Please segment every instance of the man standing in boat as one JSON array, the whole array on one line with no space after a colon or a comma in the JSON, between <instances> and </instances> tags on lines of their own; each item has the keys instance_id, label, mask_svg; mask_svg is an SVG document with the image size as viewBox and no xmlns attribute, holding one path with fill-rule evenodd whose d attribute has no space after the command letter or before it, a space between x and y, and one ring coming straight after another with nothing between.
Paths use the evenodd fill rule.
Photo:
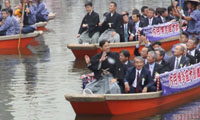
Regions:
<instances>
[{"instance_id":1,"label":"man standing in boat","mask_svg":"<svg viewBox=\"0 0 200 120\"><path fill-rule=\"evenodd\" d=\"M136 56L138 57L135 57L133 62L135 67L129 68L125 76L124 80L125 88L125 92L128 93L139 93L144 92L142 93L148 92L150 88L151 88L153 84L153 80L151 76L150 71L144 67L144 59L140 56Z\"/></svg>"},{"instance_id":2,"label":"man standing in boat","mask_svg":"<svg viewBox=\"0 0 200 120\"><path fill-rule=\"evenodd\" d=\"M102 51L103 52L99 53L91 58L91 61L90 59L86 54L85 59L89 69L94 72L95 77L97 80L93 82L90 83L86 86L84 91L88 90L96 94L109 94L109 93L113 94L117 94L121 93L119 85L123 85L124 69L123 65L120 61L119 56L119 54L114 52L110 52L110 48L109 43L107 40L102 40L99 44L100 48ZM117 83L118 81L118 85Z\"/></svg>"},{"instance_id":3,"label":"man standing in boat","mask_svg":"<svg viewBox=\"0 0 200 120\"><path fill-rule=\"evenodd\" d=\"M104 28L105 30L101 35L98 41L107 40L112 43L119 42L120 42L120 35L122 35L123 29L123 21L122 16L118 13L116 12L117 4L115 2L111 2L109 7L110 13L106 15L106 19L103 23L99 23L99 26Z\"/></svg>"},{"instance_id":4,"label":"man standing in boat","mask_svg":"<svg viewBox=\"0 0 200 120\"><path fill-rule=\"evenodd\" d=\"M199 11L198 6L200 2L199 0L188 0L186 1L187 7L189 10L188 12L189 16L185 16L181 15L178 13L174 14L178 17L180 17L181 16L183 20L184 20L188 21L187 30L186 30L189 35L190 36L194 36L192 37L199 36L200 36L200 34L197 33L200 33L200 9Z\"/></svg>"},{"instance_id":5,"label":"man standing in boat","mask_svg":"<svg viewBox=\"0 0 200 120\"><path fill-rule=\"evenodd\" d=\"M77 38L79 38L79 42L80 44L85 43L93 44L98 42L99 35L98 28L99 18L99 14L95 12L94 11L92 7L93 6L91 2L87 2L85 5L85 10L86 8L87 13L83 19L78 33Z\"/></svg>"}]
</instances>

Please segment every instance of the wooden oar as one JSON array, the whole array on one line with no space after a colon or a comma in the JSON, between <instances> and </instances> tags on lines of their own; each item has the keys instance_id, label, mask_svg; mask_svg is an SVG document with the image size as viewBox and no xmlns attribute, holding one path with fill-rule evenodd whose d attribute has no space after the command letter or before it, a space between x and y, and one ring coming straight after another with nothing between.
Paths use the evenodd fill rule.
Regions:
<instances>
[{"instance_id":1,"label":"wooden oar","mask_svg":"<svg viewBox=\"0 0 200 120\"><path fill-rule=\"evenodd\" d=\"M23 26L24 17L25 9L25 2L23 1L22 15L22 17L20 23L20 30L18 44L18 48L19 54L20 52L21 39ZM22 54L20 54L20 55L21 55Z\"/></svg>"},{"instance_id":2,"label":"wooden oar","mask_svg":"<svg viewBox=\"0 0 200 120\"><path fill-rule=\"evenodd\" d=\"M180 37L181 39L181 35L183 31L182 28L182 15L180 15L179 24L180 33ZM181 13L182 7L182 0L179 0L180 11L179 14Z\"/></svg>"}]
</instances>

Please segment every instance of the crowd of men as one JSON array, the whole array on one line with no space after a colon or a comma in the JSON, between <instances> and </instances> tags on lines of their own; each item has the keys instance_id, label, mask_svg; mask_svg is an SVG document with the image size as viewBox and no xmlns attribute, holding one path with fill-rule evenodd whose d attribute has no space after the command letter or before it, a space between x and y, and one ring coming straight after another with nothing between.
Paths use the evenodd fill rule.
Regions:
<instances>
[{"instance_id":1,"label":"crowd of men","mask_svg":"<svg viewBox=\"0 0 200 120\"><path fill-rule=\"evenodd\" d=\"M1 12L0 13L0 36L20 34L20 23L22 23L23 24L22 33L25 33L23 34L34 32L36 29L36 25L34 25L38 22L43 22L48 21L48 16L49 12L47 10L46 6L42 0L20 0L20 1L19 5L14 8L12 8L10 1L11 0L5 0L4 4L5 8L4 7L1 11L1 4L0 7ZM22 12L24 9L24 15L22 19L22 16L23 12Z\"/></svg>"},{"instance_id":2,"label":"crowd of men","mask_svg":"<svg viewBox=\"0 0 200 120\"><path fill-rule=\"evenodd\" d=\"M111 52L110 51L109 41L103 40L99 43L100 49L101 47L102 52L94 56L90 59L86 54L85 59L89 69L94 72L94 76L97 80L94 85L90 84L91 92L101 94L107 94L105 93L99 93L98 89L104 89L106 84L97 85L98 81L101 82L105 81L106 75L108 74L112 76L109 80L111 84L118 83L121 93L133 93L150 92L154 92L162 89L159 83L159 90L157 87L157 80L158 75L163 73L168 72L189 66L200 62L200 45L195 37L189 38L187 34L183 34L182 37L185 37L185 41L180 41L180 43L174 45L173 48L172 55L168 55L164 49L162 48L162 44L159 42L149 43L151 42L146 42L145 46L139 52L140 45L145 41L147 41L145 36L139 37L139 43L136 47L134 51L135 56L133 60L134 61L130 60L130 54L128 50L123 50L119 53ZM117 88L111 88L114 89L119 89ZM97 86L99 88L94 88ZM95 89L95 91L92 90Z\"/></svg>"},{"instance_id":3,"label":"crowd of men","mask_svg":"<svg viewBox=\"0 0 200 120\"><path fill-rule=\"evenodd\" d=\"M149 26L161 24L168 22L180 21L178 20L181 19L183 20L183 26L187 26L187 28L186 33L190 36L200 36L200 11L198 7L199 7L199 0L185 0L184 9L180 9L180 8L177 1L175 1L167 8L158 8L154 9L147 6L143 6L141 9L141 15L139 9L134 9L131 16L127 11L124 11L120 14L116 12L117 6L118 5L114 2L110 2L109 7L109 12L104 13L104 15L102 21L100 21L99 14L94 11L93 8L93 4L90 2L86 2L85 6L87 13L83 19L77 36L78 39L80 44L85 43L93 44L94 43L98 43L103 40L107 40L110 42L121 42L138 41L138 35L143 34L142 29L143 28Z\"/></svg>"},{"instance_id":4,"label":"crowd of men","mask_svg":"<svg viewBox=\"0 0 200 120\"><path fill-rule=\"evenodd\" d=\"M123 41L138 39L136 40L139 41L134 50L134 59L130 61L130 54L128 50L123 50L119 52L121 53L110 52L110 48L109 43L112 42L111 39L101 38L106 36L109 32L114 37L113 39L120 37L121 36L115 36L118 34L117 29L118 29L117 24L120 22L115 19L120 16L116 12L112 15L112 11L106 16L111 20L115 21L103 31L100 37L99 45L102 51L102 52L94 56L90 59L86 54L85 59L89 69L94 73L95 81L86 86L86 89L90 89L93 93L100 94L105 94L110 93L114 94L123 93L131 93L154 92L162 89L161 84L157 82L159 74L172 71L192 65L200 62L200 53L199 30L198 26L200 21L199 10L193 8L199 4L193 4L193 0L188 0L187 5L190 11L190 16L188 17L184 16L183 19L188 20L188 26L187 31L182 33L179 40L180 42L174 45L173 46L170 54L166 54L166 51L162 47L162 43L158 41L156 42L150 42L144 34L140 34L136 37L135 35L140 27L144 25L151 25L172 20L171 18L179 19L177 18L181 16L174 17L173 14L168 15L166 9L162 8L156 12L157 17L154 16L154 10L150 8L146 7L142 7L142 11L143 15L141 17L138 10L134 10L130 19L127 12L123 12L123 18L126 23L123 28L134 26L128 38L125 34L129 35L129 32L124 34ZM102 25L106 23L101 24L96 18L96 24L86 24L88 20L84 19L82 25L85 26L85 30L89 29L90 30L90 25L93 25L93 29L90 31L94 32L91 36L95 34L94 28L98 32L97 25L104 26ZM110 8L116 6L116 3L112 2L110 4ZM104 82L108 80L110 82L108 87ZM115 82L120 87L112 86ZM140 50L142 44L146 45ZM171 7L169 7L168 11L170 14ZM98 18L98 13L94 15ZM91 14L95 14L93 10ZM82 33L84 30L82 29L80 33ZM118 91L119 88L121 92L115 92ZM128 21L131 19L132 23ZM91 3L89 5L91 8ZM86 8L88 5L86 3ZM112 20L112 16L114 17ZM102 93L102 89L104 90Z\"/></svg>"}]
</instances>

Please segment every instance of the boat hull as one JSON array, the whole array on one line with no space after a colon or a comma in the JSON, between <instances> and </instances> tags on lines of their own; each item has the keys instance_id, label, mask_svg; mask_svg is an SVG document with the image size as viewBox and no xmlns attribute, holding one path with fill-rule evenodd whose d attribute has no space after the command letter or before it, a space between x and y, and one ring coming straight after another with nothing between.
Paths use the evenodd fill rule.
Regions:
<instances>
[{"instance_id":1,"label":"boat hull","mask_svg":"<svg viewBox=\"0 0 200 120\"><path fill-rule=\"evenodd\" d=\"M200 87L196 87L186 91L181 92L167 96L163 96L152 98L129 100L117 100L119 99L114 100L96 101L90 101L88 102L83 100L81 101L70 101L71 104L74 110L77 115L121 115L130 114L138 116L141 115L143 117L154 114L159 113L164 110L168 110L186 103L196 99L200 97L199 90L200 92Z\"/></svg>"},{"instance_id":2,"label":"boat hull","mask_svg":"<svg viewBox=\"0 0 200 120\"><path fill-rule=\"evenodd\" d=\"M13 35L9 36L4 36L0 37L0 49L9 49L18 48L19 40L19 35ZM29 43L36 37L44 33L41 31L35 31L37 32L27 34L23 34L21 35L20 48L26 48Z\"/></svg>"},{"instance_id":3,"label":"boat hull","mask_svg":"<svg viewBox=\"0 0 200 120\"><path fill-rule=\"evenodd\" d=\"M97 44L89 45L73 44L68 44L67 46L73 53L76 59L84 59L84 56L87 55L90 57L94 56L96 54L101 52L101 51L98 45ZM136 45L139 42L131 42L129 43L111 43L110 46L111 49L109 49L113 52L120 52L122 50L128 50L130 53L131 57L134 57L134 52ZM164 40L162 41L161 39L162 45L162 47L167 51L171 50L172 46L177 43L179 42L178 37L174 37L176 38L172 38L168 40ZM143 45L140 49L140 51L142 47L144 47Z\"/></svg>"}]
</instances>

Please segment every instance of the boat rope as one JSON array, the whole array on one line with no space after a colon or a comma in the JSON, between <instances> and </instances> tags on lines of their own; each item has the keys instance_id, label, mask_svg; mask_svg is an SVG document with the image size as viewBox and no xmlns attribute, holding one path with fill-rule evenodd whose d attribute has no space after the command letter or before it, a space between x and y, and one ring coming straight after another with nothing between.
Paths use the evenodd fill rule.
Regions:
<instances>
[{"instance_id":1,"label":"boat rope","mask_svg":"<svg viewBox=\"0 0 200 120\"><path fill-rule=\"evenodd\" d=\"M20 22L20 32L19 30L20 34L19 32L18 46L18 52L20 60L21 60L21 53L20 49L21 43L21 39L23 26L24 15L25 11L25 4L24 0L23 1L22 14Z\"/></svg>"}]
</instances>

